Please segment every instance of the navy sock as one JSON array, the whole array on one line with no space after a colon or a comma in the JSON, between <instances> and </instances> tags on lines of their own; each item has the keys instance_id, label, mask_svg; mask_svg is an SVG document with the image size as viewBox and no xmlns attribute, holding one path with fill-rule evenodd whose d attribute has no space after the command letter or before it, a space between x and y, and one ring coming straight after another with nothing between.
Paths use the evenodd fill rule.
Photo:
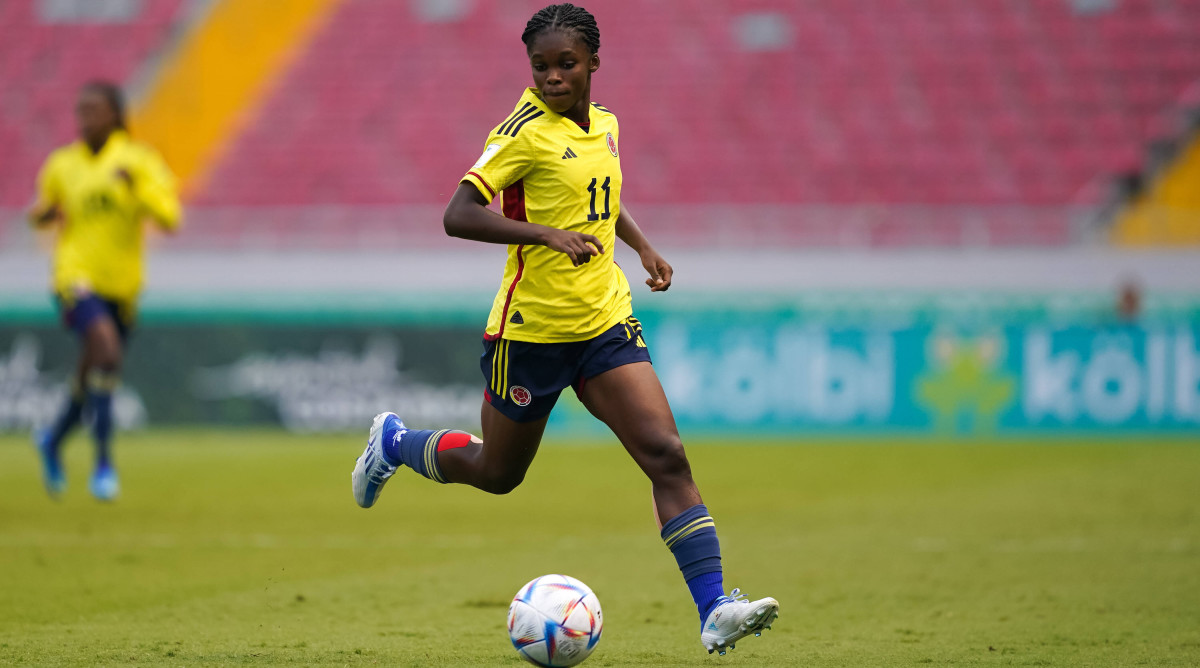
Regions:
<instances>
[{"instance_id":1,"label":"navy sock","mask_svg":"<svg viewBox=\"0 0 1200 668\"><path fill-rule=\"evenodd\" d=\"M51 452L56 453L65 438L81 421L85 401L82 393L72 391L65 402L55 420L47 432L47 442Z\"/></svg>"},{"instance_id":2,"label":"navy sock","mask_svg":"<svg viewBox=\"0 0 1200 668\"><path fill-rule=\"evenodd\" d=\"M96 468L108 468L111 464L111 443L113 427L113 396L111 392L99 391L91 391L88 396L88 406L91 416L91 428L96 450Z\"/></svg>"},{"instance_id":3,"label":"navy sock","mask_svg":"<svg viewBox=\"0 0 1200 668\"><path fill-rule=\"evenodd\" d=\"M697 606L702 623L716 606L720 598L724 596L723 575L722 571L716 571L702 574L687 580L688 587Z\"/></svg>"},{"instance_id":4,"label":"navy sock","mask_svg":"<svg viewBox=\"0 0 1200 668\"><path fill-rule=\"evenodd\" d=\"M661 531L661 537L674 556L692 595L702 623L719 598L724 595L720 550L714 522L703 503L689 508L665 523Z\"/></svg>"},{"instance_id":5,"label":"navy sock","mask_svg":"<svg viewBox=\"0 0 1200 668\"><path fill-rule=\"evenodd\" d=\"M396 430L384 429L383 440L383 456L393 465L403 464L425 477L440 483L448 483L441 470L438 460L438 447L443 438L450 435L466 433L447 429L439 430L413 430L405 428ZM459 441L461 436L454 440Z\"/></svg>"}]
</instances>

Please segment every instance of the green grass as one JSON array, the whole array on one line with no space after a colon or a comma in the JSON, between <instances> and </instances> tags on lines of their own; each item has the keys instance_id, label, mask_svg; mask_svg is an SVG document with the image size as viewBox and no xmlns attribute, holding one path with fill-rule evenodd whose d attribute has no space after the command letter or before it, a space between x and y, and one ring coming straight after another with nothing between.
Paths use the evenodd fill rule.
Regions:
<instances>
[{"instance_id":1,"label":"green grass","mask_svg":"<svg viewBox=\"0 0 1200 668\"><path fill-rule=\"evenodd\" d=\"M708 656L699 645L695 610L649 515L649 487L621 449L612 445L544 448L523 487L507 497L491 497L462 487L439 486L407 473L393 480L376 509L358 510L350 497L349 474L361 437L292 437L273 432L156 432L122 435L118 451L125 493L117 504L99 505L86 494L88 446L76 441L69 452L70 489L59 503L44 497L32 451L23 438L0 437L0 665L521 665L503 630L506 605L519 586L536 575L560 571L580 578L595 589L606 612L606 633L587 666L665 665L824 666L1116 666L1200 665L1200 448L1194 443L873 444L689 446L694 469L721 533L728 585L781 600L782 615L772 632L744 641L727 657Z\"/></svg>"}]
</instances>

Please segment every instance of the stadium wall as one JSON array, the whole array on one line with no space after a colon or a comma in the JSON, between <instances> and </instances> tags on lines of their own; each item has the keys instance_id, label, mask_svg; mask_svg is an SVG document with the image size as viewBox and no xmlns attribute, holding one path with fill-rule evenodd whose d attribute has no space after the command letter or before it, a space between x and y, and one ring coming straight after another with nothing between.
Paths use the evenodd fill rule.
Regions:
<instances>
[{"instance_id":1,"label":"stadium wall","mask_svg":"<svg viewBox=\"0 0 1200 668\"><path fill-rule=\"evenodd\" d=\"M748 432L787 436L896 434L975 436L1090 434L1200 434L1200 299L1180 297L1149 298L1136 318L1119 313L1108 293L1016 294L824 291L750 299L714 294L665 307L642 303L638 309L656 365L684 434ZM128 382L118 401L119 418L128 428L149 424L282 425L295 431L355 431L383 408L402 410L410 423L478 429L480 320L490 298L484 294L427 297L311 295L147 300L126 371ZM8 300L0 311L0 430L23 430L50 417L75 356L75 344L58 325L46 300ZM571 436L604 432L567 391L552 418L551 429Z\"/></svg>"}]
</instances>

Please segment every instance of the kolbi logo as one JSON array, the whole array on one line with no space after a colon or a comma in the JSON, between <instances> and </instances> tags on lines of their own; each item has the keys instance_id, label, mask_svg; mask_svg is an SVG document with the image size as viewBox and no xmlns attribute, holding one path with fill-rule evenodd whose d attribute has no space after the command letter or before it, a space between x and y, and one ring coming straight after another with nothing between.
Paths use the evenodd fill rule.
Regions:
<instances>
[{"instance_id":1,"label":"kolbi logo","mask_svg":"<svg viewBox=\"0 0 1200 668\"><path fill-rule=\"evenodd\" d=\"M792 323L764 327L742 324L717 325L707 319L693 324L671 323L655 329L656 364L677 418L690 425L816 425L883 424L894 412L896 343L890 330L835 330L821 326Z\"/></svg>"},{"instance_id":2,"label":"kolbi logo","mask_svg":"<svg viewBox=\"0 0 1200 668\"><path fill-rule=\"evenodd\" d=\"M1189 425L1200 423L1200 358L1195 330L1187 325L1171 328L1150 328L1142 330L1116 330L1095 332L1084 328L1051 329L1041 328L1030 330L1024 337L1023 406L1026 418L1033 424L1058 423L1070 425L1089 422L1109 426L1176 424Z\"/></svg>"},{"instance_id":3,"label":"kolbi logo","mask_svg":"<svg viewBox=\"0 0 1200 668\"><path fill-rule=\"evenodd\" d=\"M532 395L528 389L522 386L513 385L509 390L509 395L515 404L522 407L529 405L532 399Z\"/></svg>"}]
</instances>

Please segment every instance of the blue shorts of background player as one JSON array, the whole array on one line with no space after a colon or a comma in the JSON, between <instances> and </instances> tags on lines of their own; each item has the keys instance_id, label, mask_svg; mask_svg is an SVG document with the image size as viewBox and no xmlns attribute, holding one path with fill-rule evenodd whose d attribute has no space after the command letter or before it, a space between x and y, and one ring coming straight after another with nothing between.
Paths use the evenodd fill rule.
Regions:
<instances>
[{"instance_id":1,"label":"blue shorts of background player","mask_svg":"<svg viewBox=\"0 0 1200 668\"><path fill-rule=\"evenodd\" d=\"M484 352L481 358L481 367L487 383L485 399L507 417L517 422L531 422L541 419L551 412L562 390L569 386L579 393L587 380L613 368L637 362L651 362L648 349L642 336L641 323L631 317L589 340L566 343L532 343L497 339L484 341Z\"/></svg>"},{"instance_id":2,"label":"blue shorts of background player","mask_svg":"<svg viewBox=\"0 0 1200 668\"><path fill-rule=\"evenodd\" d=\"M68 298L61 295L55 295L64 325L83 338L87 331L99 318L105 317L112 318L122 343L127 343L133 325L135 308L131 302L106 298L98 295L88 293L75 297Z\"/></svg>"}]
</instances>

